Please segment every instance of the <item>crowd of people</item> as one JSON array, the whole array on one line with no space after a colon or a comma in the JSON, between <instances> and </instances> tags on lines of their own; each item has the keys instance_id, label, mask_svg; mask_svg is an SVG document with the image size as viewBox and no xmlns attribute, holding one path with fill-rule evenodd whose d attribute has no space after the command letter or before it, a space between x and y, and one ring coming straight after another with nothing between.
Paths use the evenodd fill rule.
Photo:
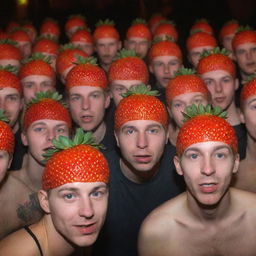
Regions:
<instances>
[{"instance_id":1,"label":"crowd of people","mask_svg":"<svg viewBox=\"0 0 256 256\"><path fill-rule=\"evenodd\" d=\"M38 29L31 23L13 21L0 31L0 251L0 255L25 256L33 255L56 256L75 255L110 256L158 256L173 255L204 256L255 255L256 246L254 242L256 211L256 173L256 32L250 26L241 26L237 20L231 20L224 24L217 35L207 20L201 19L192 24L186 40L186 52L179 44L179 33L173 21L155 13L149 20L139 19L133 20L123 40L111 19L100 20L92 33L87 26L86 19L81 15L73 15L67 18L63 32L56 20L47 17ZM68 43L60 44L59 39L64 32Z\"/></svg>"}]
</instances>

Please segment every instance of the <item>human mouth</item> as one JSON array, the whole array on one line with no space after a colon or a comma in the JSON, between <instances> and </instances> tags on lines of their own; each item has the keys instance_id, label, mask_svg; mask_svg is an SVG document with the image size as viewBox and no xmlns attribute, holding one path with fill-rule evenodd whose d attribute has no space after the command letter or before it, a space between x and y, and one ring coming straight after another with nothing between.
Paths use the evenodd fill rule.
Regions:
<instances>
[{"instance_id":1,"label":"human mouth","mask_svg":"<svg viewBox=\"0 0 256 256\"><path fill-rule=\"evenodd\" d=\"M201 192L204 193L213 193L217 190L218 186L218 184L216 183L203 183L199 185L200 189Z\"/></svg>"},{"instance_id":2,"label":"human mouth","mask_svg":"<svg viewBox=\"0 0 256 256\"><path fill-rule=\"evenodd\" d=\"M226 98L227 97L217 97L213 100L215 100L215 102L220 103L224 102Z\"/></svg>"},{"instance_id":3,"label":"human mouth","mask_svg":"<svg viewBox=\"0 0 256 256\"><path fill-rule=\"evenodd\" d=\"M94 117L89 115L85 115L81 117L81 118L84 123L88 123L92 122L93 118Z\"/></svg>"},{"instance_id":4,"label":"human mouth","mask_svg":"<svg viewBox=\"0 0 256 256\"><path fill-rule=\"evenodd\" d=\"M97 227L96 223L92 223L94 224L82 225L75 225L75 226L79 232L80 233L84 235L89 235L96 232L97 231Z\"/></svg>"},{"instance_id":5,"label":"human mouth","mask_svg":"<svg viewBox=\"0 0 256 256\"><path fill-rule=\"evenodd\" d=\"M135 160L137 163L146 164L152 161L152 156L150 155L134 155Z\"/></svg>"}]
</instances>

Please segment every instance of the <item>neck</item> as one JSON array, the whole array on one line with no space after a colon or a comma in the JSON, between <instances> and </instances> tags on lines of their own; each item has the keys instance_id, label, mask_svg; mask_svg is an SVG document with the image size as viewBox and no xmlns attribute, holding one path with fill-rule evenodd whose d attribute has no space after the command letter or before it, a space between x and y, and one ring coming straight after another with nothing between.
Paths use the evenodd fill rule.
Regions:
<instances>
[{"instance_id":1,"label":"neck","mask_svg":"<svg viewBox=\"0 0 256 256\"><path fill-rule=\"evenodd\" d=\"M105 72L108 72L111 64L112 63L108 64L107 64L100 62L100 66L104 69Z\"/></svg>"},{"instance_id":2,"label":"neck","mask_svg":"<svg viewBox=\"0 0 256 256\"><path fill-rule=\"evenodd\" d=\"M246 159L249 160L256 162L256 140L253 138L247 133L247 140L246 155Z\"/></svg>"},{"instance_id":3,"label":"neck","mask_svg":"<svg viewBox=\"0 0 256 256\"><path fill-rule=\"evenodd\" d=\"M46 244L49 254L46 255L62 256L66 256L69 255L73 252L75 248L59 233L57 231L52 222L52 219L50 214L46 214L42 219L40 222L41 222L44 227L46 235Z\"/></svg>"},{"instance_id":4,"label":"neck","mask_svg":"<svg viewBox=\"0 0 256 256\"><path fill-rule=\"evenodd\" d=\"M141 171L137 170L129 163L124 159L121 158L120 161L120 167L122 172L130 181L141 184L146 182L152 179L156 174L159 171L160 161L150 170L145 171Z\"/></svg>"},{"instance_id":5,"label":"neck","mask_svg":"<svg viewBox=\"0 0 256 256\"><path fill-rule=\"evenodd\" d=\"M20 126L19 127L19 123L18 120L12 128L13 133L15 134L18 130Z\"/></svg>"},{"instance_id":6,"label":"neck","mask_svg":"<svg viewBox=\"0 0 256 256\"><path fill-rule=\"evenodd\" d=\"M230 189L229 188L217 204L211 205L204 205L199 202L191 195L189 191L187 191L187 201L188 207L194 217L195 218L202 222L212 222L219 221L225 218L229 214L231 207L231 200Z\"/></svg>"},{"instance_id":7,"label":"neck","mask_svg":"<svg viewBox=\"0 0 256 256\"><path fill-rule=\"evenodd\" d=\"M235 105L234 99L228 108L227 108L226 112L227 110L227 120L230 124L230 125L234 126L239 124L241 123L238 111Z\"/></svg>"},{"instance_id":8,"label":"neck","mask_svg":"<svg viewBox=\"0 0 256 256\"><path fill-rule=\"evenodd\" d=\"M105 122L103 122L95 129L97 130L93 131L93 135L97 143L100 143L103 139L105 135L106 131L106 126Z\"/></svg>"}]
</instances>

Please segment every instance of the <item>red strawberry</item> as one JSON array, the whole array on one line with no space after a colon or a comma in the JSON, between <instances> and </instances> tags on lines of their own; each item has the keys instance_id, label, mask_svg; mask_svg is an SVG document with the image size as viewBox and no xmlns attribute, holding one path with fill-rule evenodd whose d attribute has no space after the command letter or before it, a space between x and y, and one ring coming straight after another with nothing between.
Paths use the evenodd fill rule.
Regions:
<instances>
[{"instance_id":1,"label":"red strawberry","mask_svg":"<svg viewBox=\"0 0 256 256\"><path fill-rule=\"evenodd\" d=\"M56 55L58 54L59 44L54 41L52 37L41 37L34 45L32 51L34 53L43 53Z\"/></svg>"},{"instance_id":2,"label":"red strawberry","mask_svg":"<svg viewBox=\"0 0 256 256\"><path fill-rule=\"evenodd\" d=\"M68 74L66 80L66 84L67 89L69 89L74 86L93 86L100 87L104 89L108 88L107 87L107 78L105 73L103 69L97 66L96 61L96 59L92 57L84 58L78 55L77 60L77 65L73 68L71 70Z\"/></svg>"},{"instance_id":3,"label":"red strawberry","mask_svg":"<svg viewBox=\"0 0 256 256\"><path fill-rule=\"evenodd\" d=\"M6 122L8 122L8 121L5 117L2 109L0 109L0 150L6 151L7 152L11 155L13 154L15 141L14 135L11 128L9 126Z\"/></svg>"},{"instance_id":4,"label":"red strawberry","mask_svg":"<svg viewBox=\"0 0 256 256\"><path fill-rule=\"evenodd\" d=\"M165 35L163 36L168 36L172 38L176 42L178 39L178 33L176 29L175 25L172 21L164 20L165 21L161 21L157 27L154 33L154 38L159 37Z\"/></svg>"},{"instance_id":5,"label":"red strawberry","mask_svg":"<svg viewBox=\"0 0 256 256\"><path fill-rule=\"evenodd\" d=\"M241 91L240 98L241 103L242 103L249 98L249 97L254 96L256 95L256 75L254 74L250 76L248 80L243 86Z\"/></svg>"},{"instance_id":6,"label":"red strawberry","mask_svg":"<svg viewBox=\"0 0 256 256\"><path fill-rule=\"evenodd\" d=\"M15 42L31 42L31 40L29 36L27 31L25 29L21 28L17 28L12 32L10 33L9 38Z\"/></svg>"},{"instance_id":7,"label":"red strawberry","mask_svg":"<svg viewBox=\"0 0 256 256\"><path fill-rule=\"evenodd\" d=\"M193 105L186 109L186 112L184 116L188 119L181 128L178 135L176 144L177 154L181 155L184 151L187 148L191 145L196 143L213 141L216 142L221 142L225 143L230 146L236 154L238 149L237 146L237 137L235 132L231 125L224 119L226 113L222 111L220 107L212 108L209 104L205 107L202 105L197 106Z\"/></svg>"},{"instance_id":8,"label":"red strawberry","mask_svg":"<svg viewBox=\"0 0 256 256\"><path fill-rule=\"evenodd\" d=\"M150 50L149 51L149 60L151 61L155 58L159 56L175 56L179 59L182 60L182 53L180 47L175 43L169 40L155 40L155 42L153 42L153 44Z\"/></svg>"},{"instance_id":9,"label":"red strawberry","mask_svg":"<svg viewBox=\"0 0 256 256\"><path fill-rule=\"evenodd\" d=\"M144 61L138 57L137 56L134 50L128 50L122 49L118 55L116 60L111 64L109 71L109 81L111 82L114 80L138 80L146 84L148 83L149 75L147 67Z\"/></svg>"},{"instance_id":10,"label":"red strawberry","mask_svg":"<svg viewBox=\"0 0 256 256\"><path fill-rule=\"evenodd\" d=\"M54 36L58 38L60 34L60 29L58 24L57 21L56 21L52 19L46 19L43 23L40 28L40 34L50 35Z\"/></svg>"},{"instance_id":11,"label":"red strawberry","mask_svg":"<svg viewBox=\"0 0 256 256\"><path fill-rule=\"evenodd\" d=\"M194 34L195 32L199 32L199 31L207 33L211 35L213 35L213 28L211 27L206 19L199 19L201 20L197 20L193 25L190 30L190 34Z\"/></svg>"},{"instance_id":12,"label":"red strawberry","mask_svg":"<svg viewBox=\"0 0 256 256\"><path fill-rule=\"evenodd\" d=\"M96 149L96 143L95 143L91 133L84 133L80 127L77 131L73 140L68 139L67 137L61 136L57 139L53 140L53 143L56 149L51 149L43 155L49 159L45 168L42 180L42 186L44 190L52 189L68 183L79 182L101 182L108 183L109 177L109 169L108 162L100 151Z\"/></svg>"},{"instance_id":13,"label":"red strawberry","mask_svg":"<svg viewBox=\"0 0 256 256\"><path fill-rule=\"evenodd\" d=\"M96 24L96 28L93 34L93 37L95 41L98 40L102 38L114 38L118 40L119 40L119 35L118 31L114 28L114 22L110 20L106 19L108 20L103 21L101 20Z\"/></svg>"},{"instance_id":14,"label":"red strawberry","mask_svg":"<svg viewBox=\"0 0 256 256\"><path fill-rule=\"evenodd\" d=\"M85 18L83 16L79 15L73 15L72 17L71 15L65 24L65 31L71 30L72 28L77 27L86 27Z\"/></svg>"},{"instance_id":15,"label":"red strawberry","mask_svg":"<svg viewBox=\"0 0 256 256\"><path fill-rule=\"evenodd\" d=\"M93 43L93 39L92 36L88 30L84 29L78 29L72 36L70 39L70 42L75 43L73 42L78 42Z\"/></svg>"},{"instance_id":16,"label":"red strawberry","mask_svg":"<svg viewBox=\"0 0 256 256\"><path fill-rule=\"evenodd\" d=\"M150 31L147 25L145 20L141 19L137 19L133 21L131 26L129 28L126 34L126 39L129 39L135 37L141 38L145 38L146 40L151 41L152 36Z\"/></svg>"},{"instance_id":17,"label":"red strawberry","mask_svg":"<svg viewBox=\"0 0 256 256\"><path fill-rule=\"evenodd\" d=\"M33 75L44 75L53 78L55 78L55 73L53 69L50 65L50 58L43 55L39 53L34 53L30 58L26 59L24 63L25 63L20 69L19 74L19 78L22 79L28 76Z\"/></svg>"},{"instance_id":18,"label":"red strawberry","mask_svg":"<svg viewBox=\"0 0 256 256\"><path fill-rule=\"evenodd\" d=\"M234 50L240 45L247 43L256 43L256 32L253 30L248 26L244 27L240 26L237 30L237 32L234 37L232 41L232 46L233 50Z\"/></svg>"},{"instance_id":19,"label":"red strawberry","mask_svg":"<svg viewBox=\"0 0 256 256\"><path fill-rule=\"evenodd\" d=\"M232 20L228 22L223 25L220 31L220 37L222 41L224 37L235 34L239 26L238 21L234 20Z\"/></svg>"},{"instance_id":20,"label":"red strawberry","mask_svg":"<svg viewBox=\"0 0 256 256\"><path fill-rule=\"evenodd\" d=\"M63 121L67 123L70 128L71 126L71 118L69 112L66 107L65 107L61 101L62 96L60 95L56 92L52 92L48 91L49 92L41 92L37 93L35 98L31 100L31 101L27 106L26 110L25 111L23 122L24 128L24 130L27 130L30 125L34 122L38 120L46 119L55 120L59 120Z\"/></svg>"},{"instance_id":21,"label":"red strawberry","mask_svg":"<svg viewBox=\"0 0 256 256\"><path fill-rule=\"evenodd\" d=\"M0 40L0 59L2 60L6 59L7 60L12 59L20 61L22 57L21 54L20 50L15 46L16 44L16 43L8 39L6 40Z\"/></svg>"},{"instance_id":22,"label":"red strawberry","mask_svg":"<svg viewBox=\"0 0 256 256\"><path fill-rule=\"evenodd\" d=\"M160 21L165 20L165 16L164 18L161 14L154 14L149 20L148 22L151 32L154 33L156 28L159 24Z\"/></svg>"},{"instance_id":23,"label":"red strawberry","mask_svg":"<svg viewBox=\"0 0 256 256\"><path fill-rule=\"evenodd\" d=\"M122 99L117 107L115 114L115 129L121 129L122 125L129 121L136 120L153 120L160 123L166 128L168 124L168 116L166 108L164 104L157 98L154 96L157 96L157 91L151 91L143 84L130 89L124 96L124 99Z\"/></svg>"},{"instance_id":24,"label":"red strawberry","mask_svg":"<svg viewBox=\"0 0 256 256\"><path fill-rule=\"evenodd\" d=\"M204 94L206 99L207 98L209 97L209 93L207 88L203 80L197 75L196 75L194 70L183 68L181 68L176 74L175 78L174 78L170 80L166 89L166 100L168 105L173 99L175 97L182 94L185 94L193 92L200 92Z\"/></svg>"}]
</instances>

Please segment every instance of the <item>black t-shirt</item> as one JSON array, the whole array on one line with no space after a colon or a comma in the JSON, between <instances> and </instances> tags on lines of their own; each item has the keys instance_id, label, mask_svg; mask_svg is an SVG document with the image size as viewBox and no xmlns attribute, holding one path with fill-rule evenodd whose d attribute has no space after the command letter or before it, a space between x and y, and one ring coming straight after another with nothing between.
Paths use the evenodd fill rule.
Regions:
<instances>
[{"instance_id":1,"label":"black t-shirt","mask_svg":"<svg viewBox=\"0 0 256 256\"><path fill-rule=\"evenodd\" d=\"M13 158L11 165L9 169L10 170L17 170L21 169L23 161L23 158L27 151L27 147L23 145L22 141L21 140L21 128L19 128L19 129L15 134L15 144Z\"/></svg>"},{"instance_id":2,"label":"black t-shirt","mask_svg":"<svg viewBox=\"0 0 256 256\"><path fill-rule=\"evenodd\" d=\"M121 171L119 161L120 159L117 153L113 151L105 154L108 160L110 168L109 199L108 211L105 223L101 233L97 241L94 246L93 255L98 256L137 256L137 237L141 223L150 212L164 202L176 196L185 190L183 177L177 175L173 163L173 158L175 154L175 148L167 145L162 159L159 171L150 181L141 184L135 183L125 177Z\"/></svg>"},{"instance_id":3,"label":"black t-shirt","mask_svg":"<svg viewBox=\"0 0 256 256\"><path fill-rule=\"evenodd\" d=\"M238 141L238 151L240 156L240 160L244 159L246 156L247 137L246 129L244 124L234 125L233 127L236 133Z\"/></svg>"}]
</instances>

